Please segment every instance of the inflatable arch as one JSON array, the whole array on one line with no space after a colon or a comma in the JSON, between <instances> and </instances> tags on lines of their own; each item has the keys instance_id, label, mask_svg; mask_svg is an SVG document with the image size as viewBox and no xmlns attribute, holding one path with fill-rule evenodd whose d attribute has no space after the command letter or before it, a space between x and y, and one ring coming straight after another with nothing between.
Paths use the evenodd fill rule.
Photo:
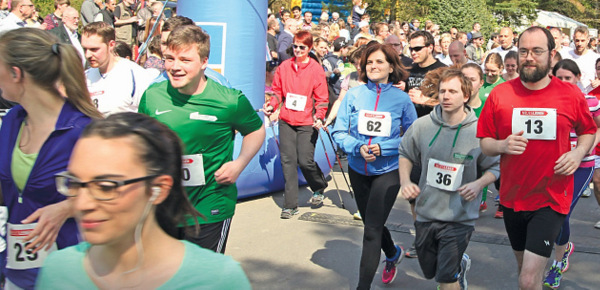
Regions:
<instances>
[{"instance_id":1,"label":"inflatable arch","mask_svg":"<svg viewBox=\"0 0 600 290\"><path fill-rule=\"evenodd\" d=\"M206 1L188 0L178 0L177 5L177 11L179 15L189 17L211 35L211 46L209 60L209 67L223 75L233 87L242 91L248 98L255 109L262 108L265 94L264 85L265 81L267 0ZM263 146L241 174L237 181L238 191L238 198L244 198L271 192L283 190L284 184L277 141L278 131L277 126L271 127L269 120L265 118L265 123L267 135ZM329 175L330 169L322 143L318 140L315 155L315 159L325 175ZM329 140L323 140L331 162L335 162L335 152ZM238 156L241 146L242 138L238 133L235 139L234 159ZM299 170L299 179L301 185L307 183ZM321 132L321 136L328 139L325 132Z\"/></svg>"}]
</instances>

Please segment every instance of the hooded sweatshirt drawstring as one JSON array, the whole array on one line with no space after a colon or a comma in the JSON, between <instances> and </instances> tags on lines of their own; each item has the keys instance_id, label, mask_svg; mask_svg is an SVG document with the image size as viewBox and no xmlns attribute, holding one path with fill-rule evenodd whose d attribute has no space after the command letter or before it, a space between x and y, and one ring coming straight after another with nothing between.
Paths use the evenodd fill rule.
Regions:
<instances>
[{"instance_id":1,"label":"hooded sweatshirt drawstring","mask_svg":"<svg viewBox=\"0 0 600 290\"><path fill-rule=\"evenodd\" d=\"M460 123L457 128L454 139L453 140L452 148L454 148L456 143L458 136L463 125L464 124ZM444 124L441 124L438 130L432 139L429 144L429 147L431 147L434 142L437 138L442 129L443 125Z\"/></svg>"}]
</instances>

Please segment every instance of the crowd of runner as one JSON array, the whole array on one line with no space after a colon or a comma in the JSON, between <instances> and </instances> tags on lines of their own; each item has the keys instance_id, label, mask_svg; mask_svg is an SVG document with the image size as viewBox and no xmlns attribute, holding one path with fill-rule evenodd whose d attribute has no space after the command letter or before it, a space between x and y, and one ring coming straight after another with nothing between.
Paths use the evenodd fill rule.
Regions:
<instances>
[{"instance_id":1,"label":"crowd of runner","mask_svg":"<svg viewBox=\"0 0 600 290\"><path fill-rule=\"evenodd\" d=\"M570 241L569 218L578 200L593 193L600 202L600 158L594 153L600 139L600 59L587 27L576 27L571 42L561 29L532 26L517 35L509 26L485 37L478 22L467 33L454 28L442 33L438 24L428 21L370 22L367 4L356 0L348 18L338 13L315 15L298 7L268 15L265 103L261 110L279 125L279 146L285 186L281 220L298 215L298 166L313 193L309 201L314 207L322 206L327 183L314 157L316 143L325 131L348 162L349 178L364 227L358 289L370 289L379 264L380 250L386 255L381 278L384 284L393 283L402 257L418 258L425 279L435 279L440 289L466 289L471 260L466 252L477 219L488 207L488 187L496 183L496 218L502 218L518 265L520 289L558 288L577 241ZM56 11L44 18L37 16L32 0L1 1L0 6L0 104L7 112L0 124L0 178L2 237L0 263L6 289L60 288L67 283L74 288L183 288L244 289L252 287L239 264L224 255L237 199L236 179L265 142L265 126L245 95L208 66L210 36L190 19L183 16L161 17L162 3L154 1L85 0L79 12L66 0L55 0ZM414 243L407 249L395 244L385 223L399 194L410 203L416 234ZM243 138L240 154L233 160L233 139L238 132ZM554 249L555 257L549 272L544 268ZM138 59L139 45L149 47Z\"/></svg>"}]
</instances>

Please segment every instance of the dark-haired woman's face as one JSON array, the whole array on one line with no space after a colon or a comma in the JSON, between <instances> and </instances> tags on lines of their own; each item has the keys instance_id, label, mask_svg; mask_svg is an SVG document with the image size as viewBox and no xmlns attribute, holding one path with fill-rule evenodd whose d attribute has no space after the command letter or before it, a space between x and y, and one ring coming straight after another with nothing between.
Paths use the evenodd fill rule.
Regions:
<instances>
[{"instance_id":1,"label":"dark-haired woman's face","mask_svg":"<svg viewBox=\"0 0 600 290\"><path fill-rule=\"evenodd\" d=\"M572 84L577 85L578 81L579 81L579 77L569 70L561 68L560 67L557 71L555 76L561 80L562 81L567 82Z\"/></svg>"},{"instance_id":2,"label":"dark-haired woman's face","mask_svg":"<svg viewBox=\"0 0 600 290\"><path fill-rule=\"evenodd\" d=\"M366 62L366 72L368 79L375 83L383 84L388 82L389 75L393 72L393 68L391 64L387 60L385 54L381 50L377 50L368 56Z\"/></svg>"},{"instance_id":3,"label":"dark-haired woman's face","mask_svg":"<svg viewBox=\"0 0 600 290\"><path fill-rule=\"evenodd\" d=\"M512 75L516 73L517 73L517 60L512 58L506 58L505 63L505 68L508 75Z\"/></svg>"},{"instance_id":4,"label":"dark-haired woman's face","mask_svg":"<svg viewBox=\"0 0 600 290\"><path fill-rule=\"evenodd\" d=\"M149 190L144 181L134 183L121 186L114 190L117 197L108 201L99 201L92 197L90 188L86 187L73 190L70 194L77 195L69 198L73 203L76 213L76 218L85 240L94 245L103 244L113 244L133 240L135 227L141 218L145 207L149 201ZM138 157L139 146L135 146L135 139L128 137L106 139L96 136L81 138L74 147L68 168L68 174L80 182L86 182L107 179L121 181L147 176L147 171ZM99 191L103 187L96 187L95 191ZM103 183L95 182L100 185Z\"/></svg>"}]
</instances>

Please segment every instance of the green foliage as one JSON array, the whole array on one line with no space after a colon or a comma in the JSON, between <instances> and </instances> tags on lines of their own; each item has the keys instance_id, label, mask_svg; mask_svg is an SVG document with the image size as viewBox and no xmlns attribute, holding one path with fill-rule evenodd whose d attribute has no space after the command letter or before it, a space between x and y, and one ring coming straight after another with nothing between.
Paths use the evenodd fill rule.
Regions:
<instances>
[{"instance_id":1,"label":"green foliage","mask_svg":"<svg viewBox=\"0 0 600 290\"><path fill-rule=\"evenodd\" d=\"M501 26L505 26L516 27L528 24L527 22L533 21L537 18L537 14L535 10L538 6L537 0L488 0L487 3L488 6L496 17L497 23ZM565 0L560 2L566 2Z\"/></svg>"},{"instance_id":2,"label":"green foliage","mask_svg":"<svg viewBox=\"0 0 600 290\"><path fill-rule=\"evenodd\" d=\"M47 15L54 12L55 11L54 6L54 0L34 0L33 2L37 8L39 13L39 17L43 18ZM85 0L70 0L71 4L71 6L78 10L79 12L82 2Z\"/></svg>"},{"instance_id":3,"label":"green foliage","mask_svg":"<svg viewBox=\"0 0 600 290\"><path fill-rule=\"evenodd\" d=\"M428 6L429 8L428 19L439 25L441 31L448 31L453 26L457 27L460 31L468 32L472 30L473 23L477 22L481 23L483 35L487 35L493 30L496 25L493 17L486 5L485 0L455 0L451 1L441 0L429 0Z\"/></svg>"}]
</instances>

